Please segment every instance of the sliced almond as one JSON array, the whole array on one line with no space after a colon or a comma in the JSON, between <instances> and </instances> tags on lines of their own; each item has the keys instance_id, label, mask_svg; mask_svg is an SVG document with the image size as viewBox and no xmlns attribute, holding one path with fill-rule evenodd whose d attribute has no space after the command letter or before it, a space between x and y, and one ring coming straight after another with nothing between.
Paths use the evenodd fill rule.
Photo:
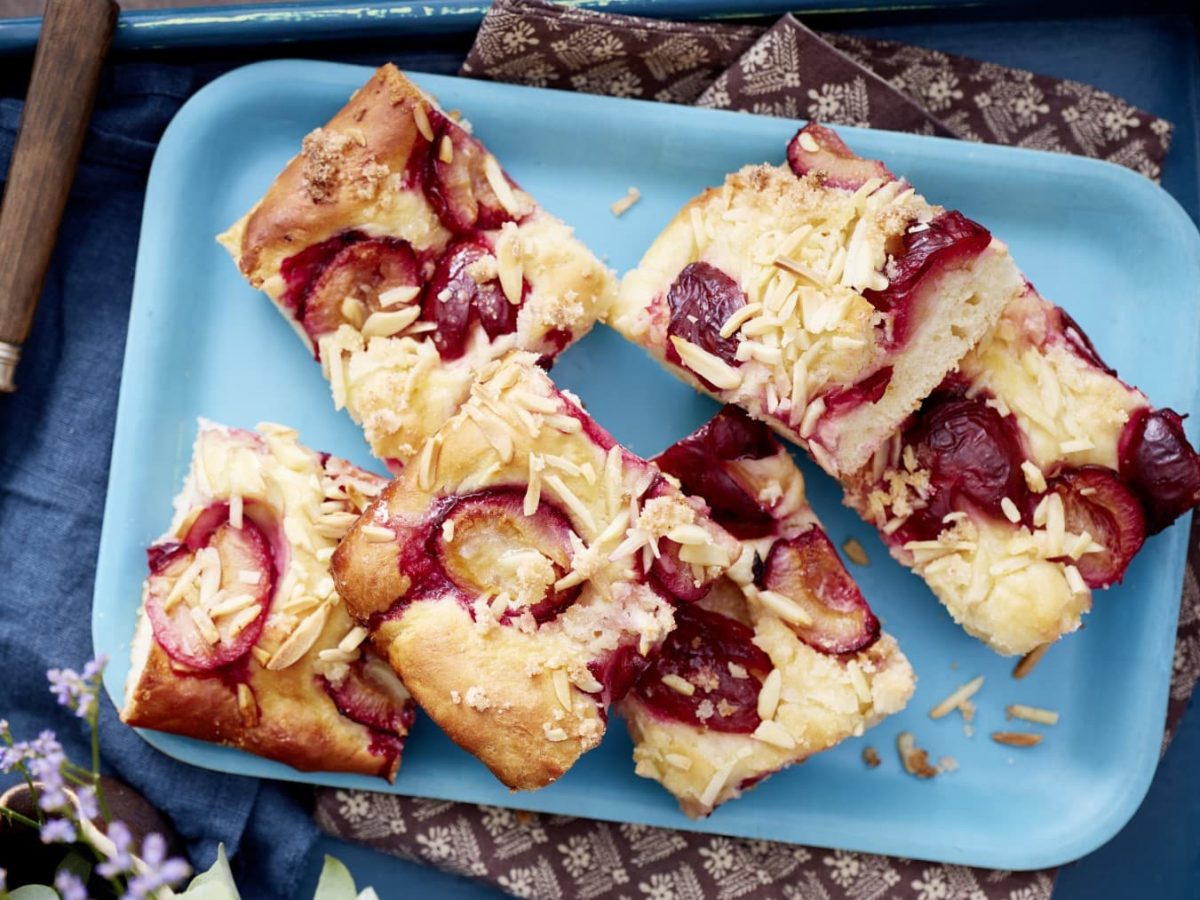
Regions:
<instances>
[{"instance_id":1,"label":"sliced almond","mask_svg":"<svg viewBox=\"0 0 1200 900\"><path fill-rule=\"evenodd\" d=\"M1009 746L1025 748L1036 746L1043 741L1043 735L1025 732L995 731L991 735L993 741Z\"/></svg>"},{"instance_id":2,"label":"sliced almond","mask_svg":"<svg viewBox=\"0 0 1200 900\"><path fill-rule=\"evenodd\" d=\"M790 750L796 747L795 739L780 723L773 720L763 720L752 734L755 739L785 750Z\"/></svg>"},{"instance_id":3,"label":"sliced almond","mask_svg":"<svg viewBox=\"0 0 1200 900\"><path fill-rule=\"evenodd\" d=\"M620 217L640 199L640 191L635 187L630 187L625 195L610 205L610 210L614 216Z\"/></svg>"},{"instance_id":4,"label":"sliced almond","mask_svg":"<svg viewBox=\"0 0 1200 900\"><path fill-rule=\"evenodd\" d=\"M770 611L788 623L805 627L813 625L813 621L811 617L802 607L786 596L778 592L770 590L758 590L757 599Z\"/></svg>"},{"instance_id":5,"label":"sliced almond","mask_svg":"<svg viewBox=\"0 0 1200 900\"><path fill-rule=\"evenodd\" d=\"M237 685L237 702L243 724L247 727L255 727L259 720L259 712L257 702L252 690L248 684L242 682Z\"/></svg>"},{"instance_id":6,"label":"sliced almond","mask_svg":"<svg viewBox=\"0 0 1200 900\"><path fill-rule=\"evenodd\" d=\"M712 807L732 773L735 763L731 762L719 767L713 774L699 798L699 804L705 808Z\"/></svg>"},{"instance_id":7,"label":"sliced almond","mask_svg":"<svg viewBox=\"0 0 1200 900\"><path fill-rule=\"evenodd\" d=\"M484 159L483 167L485 176L490 186L503 207L509 214L515 217L521 217L525 211L515 195L502 169L493 155L489 154Z\"/></svg>"},{"instance_id":8,"label":"sliced almond","mask_svg":"<svg viewBox=\"0 0 1200 900\"><path fill-rule=\"evenodd\" d=\"M329 615L330 604L323 604L301 622L278 649L266 666L267 670L278 671L288 668L302 658L311 648L323 630Z\"/></svg>"},{"instance_id":9,"label":"sliced almond","mask_svg":"<svg viewBox=\"0 0 1200 900\"><path fill-rule=\"evenodd\" d=\"M569 713L572 709L570 682L566 671L562 669L555 669L552 674L552 680L555 693L560 704Z\"/></svg>"},{"instance_id":10,"label":"sliced almond","mask_svg":"<svg viewBox=\"0 0 1200 900\"><path fill-rule=\"evenodd\" d=\"M682 771L690 771L693 765L693 761L690 757L676 753L666 753L663 757L664 761L669 765Z\"/></svg>"},{"instance_id":11,"label":"sliced almond","mask_svg":"<svg viewBox=\"0 0 1200 900\"><path fill-rule=\"evenodd\" d=\"M381 292L378 296L378 301L381 307L386 309L392 306L409 303L417 298L421 292L421 288L416 285L401 285Z\"/></svg>"},{"instance_id":12,"label":"sliced almond","mask_svg":"<svg viewBox=\"0 0 1200 900\"><path fill-rule=\"evenodd\" d=\"M594 534L596 530L595 522L591 512L578 496L567 487L558 475L545 475L544 482L553 489L560 499L585 527L589 534Z\"/></svg>"},{"instance_id":13,"label":"sliced almond","mask_svg":"<svg viewBox=\"0 0 1200 900\"><path fill-rule=\"evenodd\" d=\"M719 390L733 390L742 384L741 372L727 364L724 360L677 336L672 335L670 339L682 362L695 373L708 381Z\"/></svg>"},{"instance_id":14,"label":"sliced almond","mask_svg":"<svg viewBox=\"0 0 1200 900\"><path fill-rule=\"evenodd\" d=\"M782 675L777 668L771 671L763 681L757 700L757 713L760 719L764 721L773 720L781 697L782 687Z\"/></svg>"},{"instance_id":15,"label":"sliced almond","mask_svg":"<svg viewBox=\"0 0 1200 900\"><path fill-rule=\"evenodd\" d=\"M956 709L960 709L964 703L976 694L984 682L984 676L980 675L962 685L930 710L929 716L933 719L940 719Z\"/></svg>"},{"instance_id":16,"label":"sliced almond","mask_svg":"<svg viewBox=\"0 0 1200 900\"><path fill-rule=\"evenodd\" d=\"M696 689L694 685L679 675L674 673L670 673L661 677L662 683L673 690L685 696L693 696Z\"/></svg>"},{"instance_id":17,"label":"sliced almond","mask_svg":"<svg viewBox=\"0 0 1200 900\"><path fill-rule=\"evenodd\" d=\"M1039 647L1035 647L1019 659L1013 667L1013 678L1019 679L1025 678L1042 659L1046 654L1046 650L1050 650L1050 644L1046 643Z\"/></svg>"},{"instance_id":18,"label":"sliced almond","mask_svg":"<svg viewBox=\"0 0 1200 900\"><path fill-rule=\"evenodd\" d=\"M843 551L849 560L856 565L865 566L869 565L869 559L861 543L855 538L851 537L846 540L842 546Z\"/></svg>"},{"instance_id":19,"label":"sliced almond","mask_svg":"<svg viewBox=\"0 0 1200 900\"><path fill-rule=\"evenodd\" d=\"M1052 710L1019 704L1011 704L1006 709L1006 714L1008 719L1016 718L1035 723L1052 726L1057 724L1060 714Z\"/></svg>"},{"instance_id":20,"label":"sliced almond","mask_svg":"<svg viewBox=\"0 0 1200 900\"><path fill-rule=\"evenodd\" d=\"M392 542L396 537L396 533L391 529L375 524L365 524L360 527L359 531L368 542L377 543Z\"/></svg>"},{"instance_id":21,"label":"sliced almond","mask_svg":"<svg viewBox=\"0 0 1200 900\"><path fill-rule=\"evenodd\" d=\"M410 306L396 311L383 311L372 313L366 320L362 328L362 333L369 337L388 337L398 334L406 329L421 316L421 308L417 306Z\"/></svg>"},{"instance_id":22,"label":"sliced almond","mask_svg":"<svg viewBox=\"0 0 1200 900\"><path fill-rule=\"evenodd\" d=\"M428 438L423 446L418 462L418 486L420 490L428 492L433 488L437 474L437 468L440 454L442 439L440 434Z\"/></svg>"},{"instance_id":23,"label":"sliced almond","mask_svg":"<svg viewBox=\"0 0 1200 900\"><path fill-rule=\"evenodd\" d=\"M426 141L432 142L434 139L434 133L426 110L423 103L419 102L414 104L412 112L414 122L419 132Z\"/></svg>"}]
</instances>

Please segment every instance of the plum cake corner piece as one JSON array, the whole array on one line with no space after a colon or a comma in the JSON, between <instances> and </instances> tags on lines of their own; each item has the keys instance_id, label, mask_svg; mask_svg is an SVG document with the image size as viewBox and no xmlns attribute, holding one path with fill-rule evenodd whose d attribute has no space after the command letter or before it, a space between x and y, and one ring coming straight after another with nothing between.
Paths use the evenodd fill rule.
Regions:
<instances>
[{"instance_id":1,"label":"plum cake corner piece","mask_svg":"<svg viewBox=\"0 0 1200 900\"><path fill-rule=\"evenodd\" d=\"M515 353L484 368L463 408L426 442L417 459L376 499L340 545L333 558L333 574L352 614L370 629L375 647L387 657L423 709L461 746L479 758L510 789L534 790L557 779L602 739L610 703L621 696L674 626L674 606L698 595L736 559L738 542L708 518L703 502L687 499L650 464L626 451L584 413L572 395L556 390L531 353Z\"/></svg>"},{"instance_id":2,"label":"plum cake corner piece","mask_svg":"<svg viewBox=\"0 0 1200 900\"><path fill-rule=\"evenodd\" d=\"M252 432L201 420L191 465L168 531L147 549L149 572L144 588L121 718L128 724L225 744L305 770L338 771L394 778L414 715L412 699L390 667L365 644L366 630L356 625L341 602L328 569L334 545L385 481L338 458L304 448L293 430L269 423Z\"/></svg>"},{"instance_id":3,"label":"plum cake corner piece","mask_svg":"<svg viewBox=\"0 0 1200 900\"><path fill-rule=\"evenodd\" d=\"M1120 582L1148 536L1159 532L1200 503L1200 458L1184 433L1183 418L1171 409L1156 409L1142 392L1121 380L1103 361L1078 323L1029 285L1006 309L999 323L862 470L843 480L848 503L879 529L893 556L922 576L958 623L1002 654L1024 654L1077 629L1093 603L1093 591Z\"/></svg>"},{"instance_id":4,"label":"plum cake corner piece","mask_svg":"<svg viewBox=\"0 0 1200 900\"><path fill-rule=\"evenodd\" d=\"M739 560L694 602L677 610L675 628L652 663L617 707L634 739L636 773L661 782L678 799L685 814L699 818L776 772L840 743L904 708L916 685L912 668L894 639L883 631L806 501L802 476L786 449L773 437L766 426L727 406L715 419L653 460L688 495L703 497L713 518L741 540Z\"/></svg>"},{"instance_id":5,"label":"plum cake corner piece","mask_svg":"<svg viewBox=\"0 0 1200 900\"><path fill-rule=\"evenodd\" d=\"M362 426L374 454L397 470L465 399L475 370L515 348L532 352L547 362L589 330L616 297L615 276L560 222L515 183L462 119L448 113L391 64L381 67L328 123L305 136L301 150L250 211L219 238L250 283L268 295L323 367L337 408L344 408Z\"/></svg>"},{"instance_id":6,"label":"plum cake corner piece","mask_svg":"<svg viewBox=\"0 0 1200 900\"><path fill-rule=\"evenodd\" d=\"M1022 280L1003 243L960 213L933 206L881 163L856 158L831 130L811 123L799 132L788 147L788 166L749 165L691 200L663 230L635 270L626 275L608 320L618 331L644 347L686 381L724 402L737 405L805 448L821 466L834 475L856 471L997 320L1008 301L1022 289Z\"/></svg>"}]
</instances>

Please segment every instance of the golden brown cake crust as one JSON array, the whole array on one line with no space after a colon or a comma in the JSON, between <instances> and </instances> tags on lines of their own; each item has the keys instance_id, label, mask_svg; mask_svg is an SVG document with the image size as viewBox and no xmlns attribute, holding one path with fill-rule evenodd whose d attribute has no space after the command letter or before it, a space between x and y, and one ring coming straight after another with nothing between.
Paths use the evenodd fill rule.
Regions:
<instances>
[{"instance_id":1,"label":"golden brown cake crust","mask_svg":"<svg viewBox=\"0 0 1200 900\"><path fill-rule=\"evenodd\" d=\"M456 604L422 602L405 613L405 628L389 622L380 628L374 641L381 652L386 651L394 666L401 663L411 682L414 698L457 744L475 755L512 790L533 790L554 782L570 768L583 751L580 741L546 742L544 724L559 706L549 675L538 674L518 691L503 696L513 698L494 705L485 687L512 681L512 669L524 665L520 659L493 653L482 635L475 630L465 609ZM589 717L566 713L557 724L570 734L576 732ZM471 693L473 689L484 691L481 697Z\"/></svg>"},{"instance_id":2,"label":"golden brown cake crust","mask_svg":"<svg viewBox=\"0 0 1200 900\"><path fill-rule=\"evenodd\" d=\"M298 443L295 431L267 423L252 432L201 421L189 473L176 503L172 525L155 546L182 549L197 518L219 504L232 505L235 497L250 521L267 530L275 576L261 633L239 658L205 671L174 661L167 650L180 635L160 619L153 627L147 607L168 576L154 570L145 585L121 717L128 724L219 743L283 762L301 770L344 771L394 779L412 716L412 700L390 668L363 645L367 632L356 625L334 592L327 561L337 539L357 513L354 506L380 490L384 480L335 457L318 454ZM179 574L171 589L182 589L183 602L220 620L217 600L191 595L186 574Z\"/></svg>"},{"instance_id":3,"label":"golden brown cake crust","mask_svg":"<svg viewBox=\"0 0 1200 900\"><path fill-rule=\"evenodd\" d=\"M243 234L239 267L256 287L261 283L260 261L265 252L276 251L285 256L344 230L348 221L358 221L361 210L373 203L377 167L403 166L418 136L411 111L416 104L427 105L419 91L390 63L379 68L372 77L327 124L306 136L302 152L294 157L249 216Z\"/></svg>"},{"instance_id":4,"label":"golden brown cake crust","mask_svg":"<svg viewBox=\"0 0 1200 900\"><path fill-rule=\"evenodd\" d=\"M248 724L239 706L236 687L216 676L180 675L173 670L169 656L156 644L152 645L146 665L120 716L125 723L223 744L279 761L302 771L341 771L393 779L401 763L399 754L391 760L370 752L370 730L341 716L323 690L298 690L295 672L271 673L251 661L248 679L258 707L256 724Z\"/></svg>"}]
</instances>

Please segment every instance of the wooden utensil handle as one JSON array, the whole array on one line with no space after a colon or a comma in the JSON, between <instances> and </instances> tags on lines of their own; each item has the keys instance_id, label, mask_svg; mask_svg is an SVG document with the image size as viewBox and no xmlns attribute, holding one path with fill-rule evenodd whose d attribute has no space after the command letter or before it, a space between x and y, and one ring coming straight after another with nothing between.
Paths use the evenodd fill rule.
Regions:
<instances>
[{"instance_id":1,"label":"wooden utensil handle","mask_svg":"<svg viewBox=\"0 0 1200 900\"><path fill-rule=\"evenodd\" d=\"M17 348L28 336L86 132L102 66L119 10L113 0L48 0L0 213L0 341Z\"/></svg>"}]
</instances>

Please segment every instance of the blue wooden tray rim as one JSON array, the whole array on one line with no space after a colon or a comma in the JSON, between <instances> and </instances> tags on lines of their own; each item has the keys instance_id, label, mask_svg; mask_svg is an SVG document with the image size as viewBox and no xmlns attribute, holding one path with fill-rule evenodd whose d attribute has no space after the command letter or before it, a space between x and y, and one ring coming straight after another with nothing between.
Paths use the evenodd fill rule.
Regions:
<instances>
[{"instance_id":1,"label":"blue wooden tray rim","mask_svg":"<svg viewBox=\"0 0 1200 900\"><path fill-rule=\"evenodd\" d=\"M375 0L368 2L259 3L166 10L133 10L120 13L112 46L119 51L191 47L248 45L353 38L377 38L470 32L476 28L490 5L489 0L429 0L425 2ZM685 19L726 18L779 15L786 12L812 14L819 13L966 8L984 5L977 0L917 0L911 3L894 0L732 0L585 0L563 3L622 14ZM21 17L0 21L0 55L31 53L40 35L41 17Z\"/></svg>"}]
</instances>

